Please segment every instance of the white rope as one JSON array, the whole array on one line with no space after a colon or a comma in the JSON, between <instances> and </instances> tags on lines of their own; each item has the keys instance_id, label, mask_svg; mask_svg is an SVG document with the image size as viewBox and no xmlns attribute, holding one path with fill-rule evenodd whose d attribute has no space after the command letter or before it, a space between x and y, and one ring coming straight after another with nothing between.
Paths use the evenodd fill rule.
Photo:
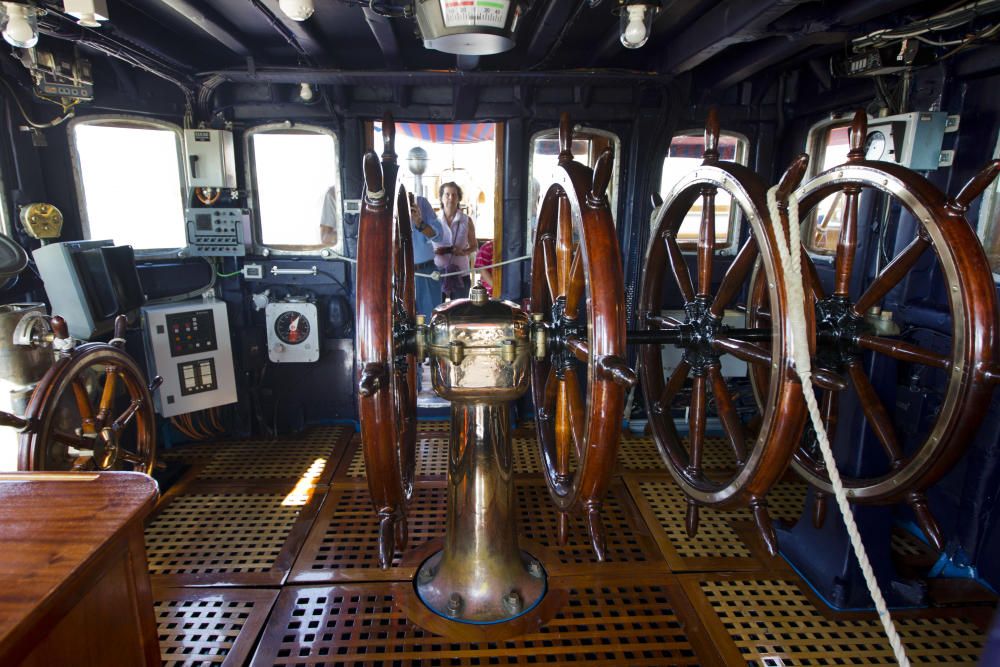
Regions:
<instances>
[{"instance_id":1,"label":"white rope","mask_svg":"<svg viewBox=\"0 0 1000 667\"><path fill-rule=\"evenodd\" d=\"M416 276L423 277L439 281L446 277L469 274L484 269L490 269L508 264L524 261L531 258L530 254L520 257L478 267L473 267L468 270L463 270L443 273L436 271L429 274L418 272L415 273Z\"/></svg>"},{"instance_id":2,"label":"white rope","mask_svg":"<svg viewBox=\"0 0 1000 667\"><path fill-rule=\"evenodd\" d=\"M126 342L125 338L116 337L109 340L109 344L115 346L124 346Z\"/></svg>"},{"instance_id":3,"label":"white rope","mask_svg":"<svg viewBox=\"0 0 1000 667\"><path fill-rule=\"evenodd\" d=\"M801 240L798 216L798 201L793 192L788 198L788 242L782 228L777 199L778 185L767 192L767 203L783 273L788 306L788 317L791 323L791 339L789 343L796 371L801 380L803 394L834 492L835 499L846 526L849 538L877 612L898 664L902 667L909 667L910 663L879 587L856 525L822 420L811 382L811 364L804 311L805 297L801 267ZM796 252L793 259L792 248Z\"/></svg>"}]
</instances>

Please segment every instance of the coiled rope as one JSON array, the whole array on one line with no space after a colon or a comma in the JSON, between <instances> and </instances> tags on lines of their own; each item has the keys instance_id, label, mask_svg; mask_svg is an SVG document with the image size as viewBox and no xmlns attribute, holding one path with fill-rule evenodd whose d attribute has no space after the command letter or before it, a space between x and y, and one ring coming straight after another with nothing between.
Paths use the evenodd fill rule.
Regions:
<instances>
[{"instance_id":1,"label":"coiled rope","mask_svg":"<svg viewBox=\"0 0 1000 667\"><path fill-rule=\"evenodd\" d=\"M777 198L778 185L767 192L767 203L782 270L788 305L788 314L791 324L791 339L789 343L796 373L800 378L808 411L834 492L837 505L844 520L853 550L861 567L864 579L898 664L902 667L909 667L910 663L879 587L856 525L822 420L811 382L811 361L808 343L804 306L806 300L801 267L801 235L798 214L798 200L793 191L788 198L788 238L787 243L782 227ZM793 259L792 248L796 251Z\"/></svg>"}]
</instances>

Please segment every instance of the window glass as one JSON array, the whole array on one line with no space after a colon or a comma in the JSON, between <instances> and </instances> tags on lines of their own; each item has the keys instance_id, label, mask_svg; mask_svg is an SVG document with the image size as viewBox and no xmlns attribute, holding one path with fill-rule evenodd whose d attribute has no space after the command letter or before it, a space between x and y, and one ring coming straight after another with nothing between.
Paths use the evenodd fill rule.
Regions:
<instances>
[{"instance_id":1,"label":"window glass","mask_svg":"<svg viewBox=\"0 0 1000 667\"><path fill-rule=\"evenodd\" d=\"M342 245L342 219L336 137L327 131L318 129L258 129L250 133L250 148L255 186L255 197L261 244L294 249ZM322 226L328 227L324 242Z\"/></svg>"},{"instance_id":2,"label":"window glass","mask_svg":"<svg viewBox=\"0 0 1000 667\"><path fill-rule=\"evenodd\" d=\"M558 138L558 127L534 134L531 141L531 156L528 193L528 239L533 242L538 213L544 191L554 179L558 166L559 143ZM593 168L602 152L610 146L616 159L613 164L613 174L607 190L610 208L617 216L617 188L619 177L619 163L617 157L621 155L619 138L611 132L589 128L574 127L571 150L575 161Z\"/></svg>"},{"instance_id":3,"label":"window glass","mask_svg":"<svg viewBox=\"0 0 1000 667\"><path fill-rule=\"evenodd\" d=\"M838 242L844 210L845 197L842 191L821 200L811 214L806 226L809 232L805 237L808 250L818 254L834 254ZM849 149L849 133L848 120L840 124L814 127L810 132L810 153L815 156L810 165L810 174L813 176L833 167L845 163Z\"/></svg>"},{"instance_id":4,"label":"window glass","mask_svg":"<svg viewBox=\"0 0 1000 667\"><path fill-rule=\"evenodd\" d=\"M177 129L169 125L147 121L111 120L83 120L72 126L71 133L84 218L85 237L89 239L111 239L118 245L130 245L137 249L157 249L178 248L185 245L184 221L180 163L180 136Z\"/></svg>"},{"instance_id":5,"label":"window glass","mask_svg":"<svg viewBox=\"0 0 1000 667\"><path fill-rule=\"evenodd\" d=\"M674 187L684 176L702 164L704 149L704 131L687 131L673 137L663 165L660 188L660 193L665 201ZM720 190L715 197L715 214L716 246L719 251L730 246L736 235L737 210L731 207L731 197ZM698 198L685 216L678 231L678 240L682 247L696 247L701 225L702 209L702 199ZM748 140L738 135L721 133L719 140L720 159L746 165Z\"/></svg>"},{"instance_id":6,"label":"window glass","mask_svg":"<svg viewBox=\"0 0 1000 667\"><path fill-rule=\"evenodd\" d=\"M463 197L459 208L473 219L476 237L482 242L500 238L500 229L495 218L497 191L497 125L493 123L467 123L437 124L397 122L394 146L399 166L399 177L408 191L425 196L440 215L439 189L443 183L453 182L461 186ZM410 170L410 151L418 147L427 153L423 172L419 177ZM374 122L374 143L376 153L381 154L383 145L380 122Z\"/></svg>"},{"instance_id":7,"label":"window glass","mask_svg":"<svg viewBox=\"0 0 1000 667\"><path fill-rule=\"evenodd\" d=\"M994 275L1000 275L1000 184L995 180L985 192L980 208L979 221L979 228L984 247ZM999 137L994 153L994 159L1000 159L1000 139Z\"/></svg>"}]
</instances>

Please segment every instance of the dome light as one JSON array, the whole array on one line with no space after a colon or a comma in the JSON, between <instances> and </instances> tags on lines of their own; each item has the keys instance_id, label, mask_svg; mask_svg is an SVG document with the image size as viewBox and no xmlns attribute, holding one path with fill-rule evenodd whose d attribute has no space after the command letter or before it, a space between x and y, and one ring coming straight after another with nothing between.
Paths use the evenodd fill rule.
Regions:
<instances>
[{"instance_id":1,"label":"dome light","mask_svg":"<svg viewBox=\"0 0 1000 667\"><path fill-rule=\"evenodd\" d=\"M311 17L314 12L314 7L313 0L279 0L279 7L283 13L291 19L297 21L304 21Z\"/></svg>"},{"instance_id":2,"label":"dome light","mask_svg":"<svg viewBox=\"0 0 1000 667\"><path fill-rule=\"evenodd\" d=\"M63 4L65 12L77 19L77 24L84 27L97 28L101 26L101 21L108 21L109 15L106 0L64 0Z\"/></svg>"},{"instance_id":3,"label":"dome light","mask_svg":"<svg viewBox=\"0 0 1000 667\"><path fill-rule=\"evenodd\" d=\"M620 39L622 45L630 49L636 49L642 47L648 40L651 30L653 18L658 10L659 6L650 2L633 2L635 3L624 4L618 8L620 19L620 28L621 32Z\"/></svg>"},{"instance_id":4,"label":"dome light","mask_svg":"<svg viewBox=\"0 0 1000 667\"><path fill-rule=\"evenodd\" d=\"M0 27L5 41L13 46L23 48L30 48L35 46L38 40L37 17L37 10L34 6L11 2L3 2L0 12Z\"/></svg>"}]
</instances>

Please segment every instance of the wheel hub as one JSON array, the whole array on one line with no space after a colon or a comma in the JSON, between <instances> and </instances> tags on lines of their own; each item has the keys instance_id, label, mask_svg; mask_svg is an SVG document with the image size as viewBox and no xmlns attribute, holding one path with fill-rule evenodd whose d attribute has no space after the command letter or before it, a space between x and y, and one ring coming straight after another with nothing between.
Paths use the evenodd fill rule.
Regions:
<instances>
[{"instance_id":1,"label":"wheel hub","mask_svg":"<svg viewBox=\"0 0 1000 667\"><path fill-rule=\"evenodd\" d=\"M864 318L853 315L852 304L846 297L835 295L819 301L816 306L817 346L816 354L817 366L837 371L841 371L861 354L861 350L854 343L857 336L871 332L871 326Z\"/></svg>"},{"instance_id":2,"label":"wheel hub","mask_svg":"<svg viewBox=\"0 0 1000 667\"><path fill-rule=\"evenodd\" d=\"M563 369L571 365L575 358L566 343L570 338L582 341L587 341L587 328L585 322L578 318L571 318L566 315L566 302L565 297L559 297L551 307L551 326L549 330L548 343L552 351L551 357L553 365L556 369L557 374L561 376Z\"/></svg>"},{"instance_id":3,"label":"wheel hub","mask_svg":"<svg viewBox=\"0 0 1000 667\"><path fill-rule=\"evenodd\" d=\"M680 327L680 341L677 345L684 350L683 357L695 374L702 374L709 366L719 363L719 354L714 347L714 340L724 336L728 328L719 317L713 315L710 311L711 302L707 297L697 296L694 300L685 304L686 320Z\"/></svg>"}]
</instances>

